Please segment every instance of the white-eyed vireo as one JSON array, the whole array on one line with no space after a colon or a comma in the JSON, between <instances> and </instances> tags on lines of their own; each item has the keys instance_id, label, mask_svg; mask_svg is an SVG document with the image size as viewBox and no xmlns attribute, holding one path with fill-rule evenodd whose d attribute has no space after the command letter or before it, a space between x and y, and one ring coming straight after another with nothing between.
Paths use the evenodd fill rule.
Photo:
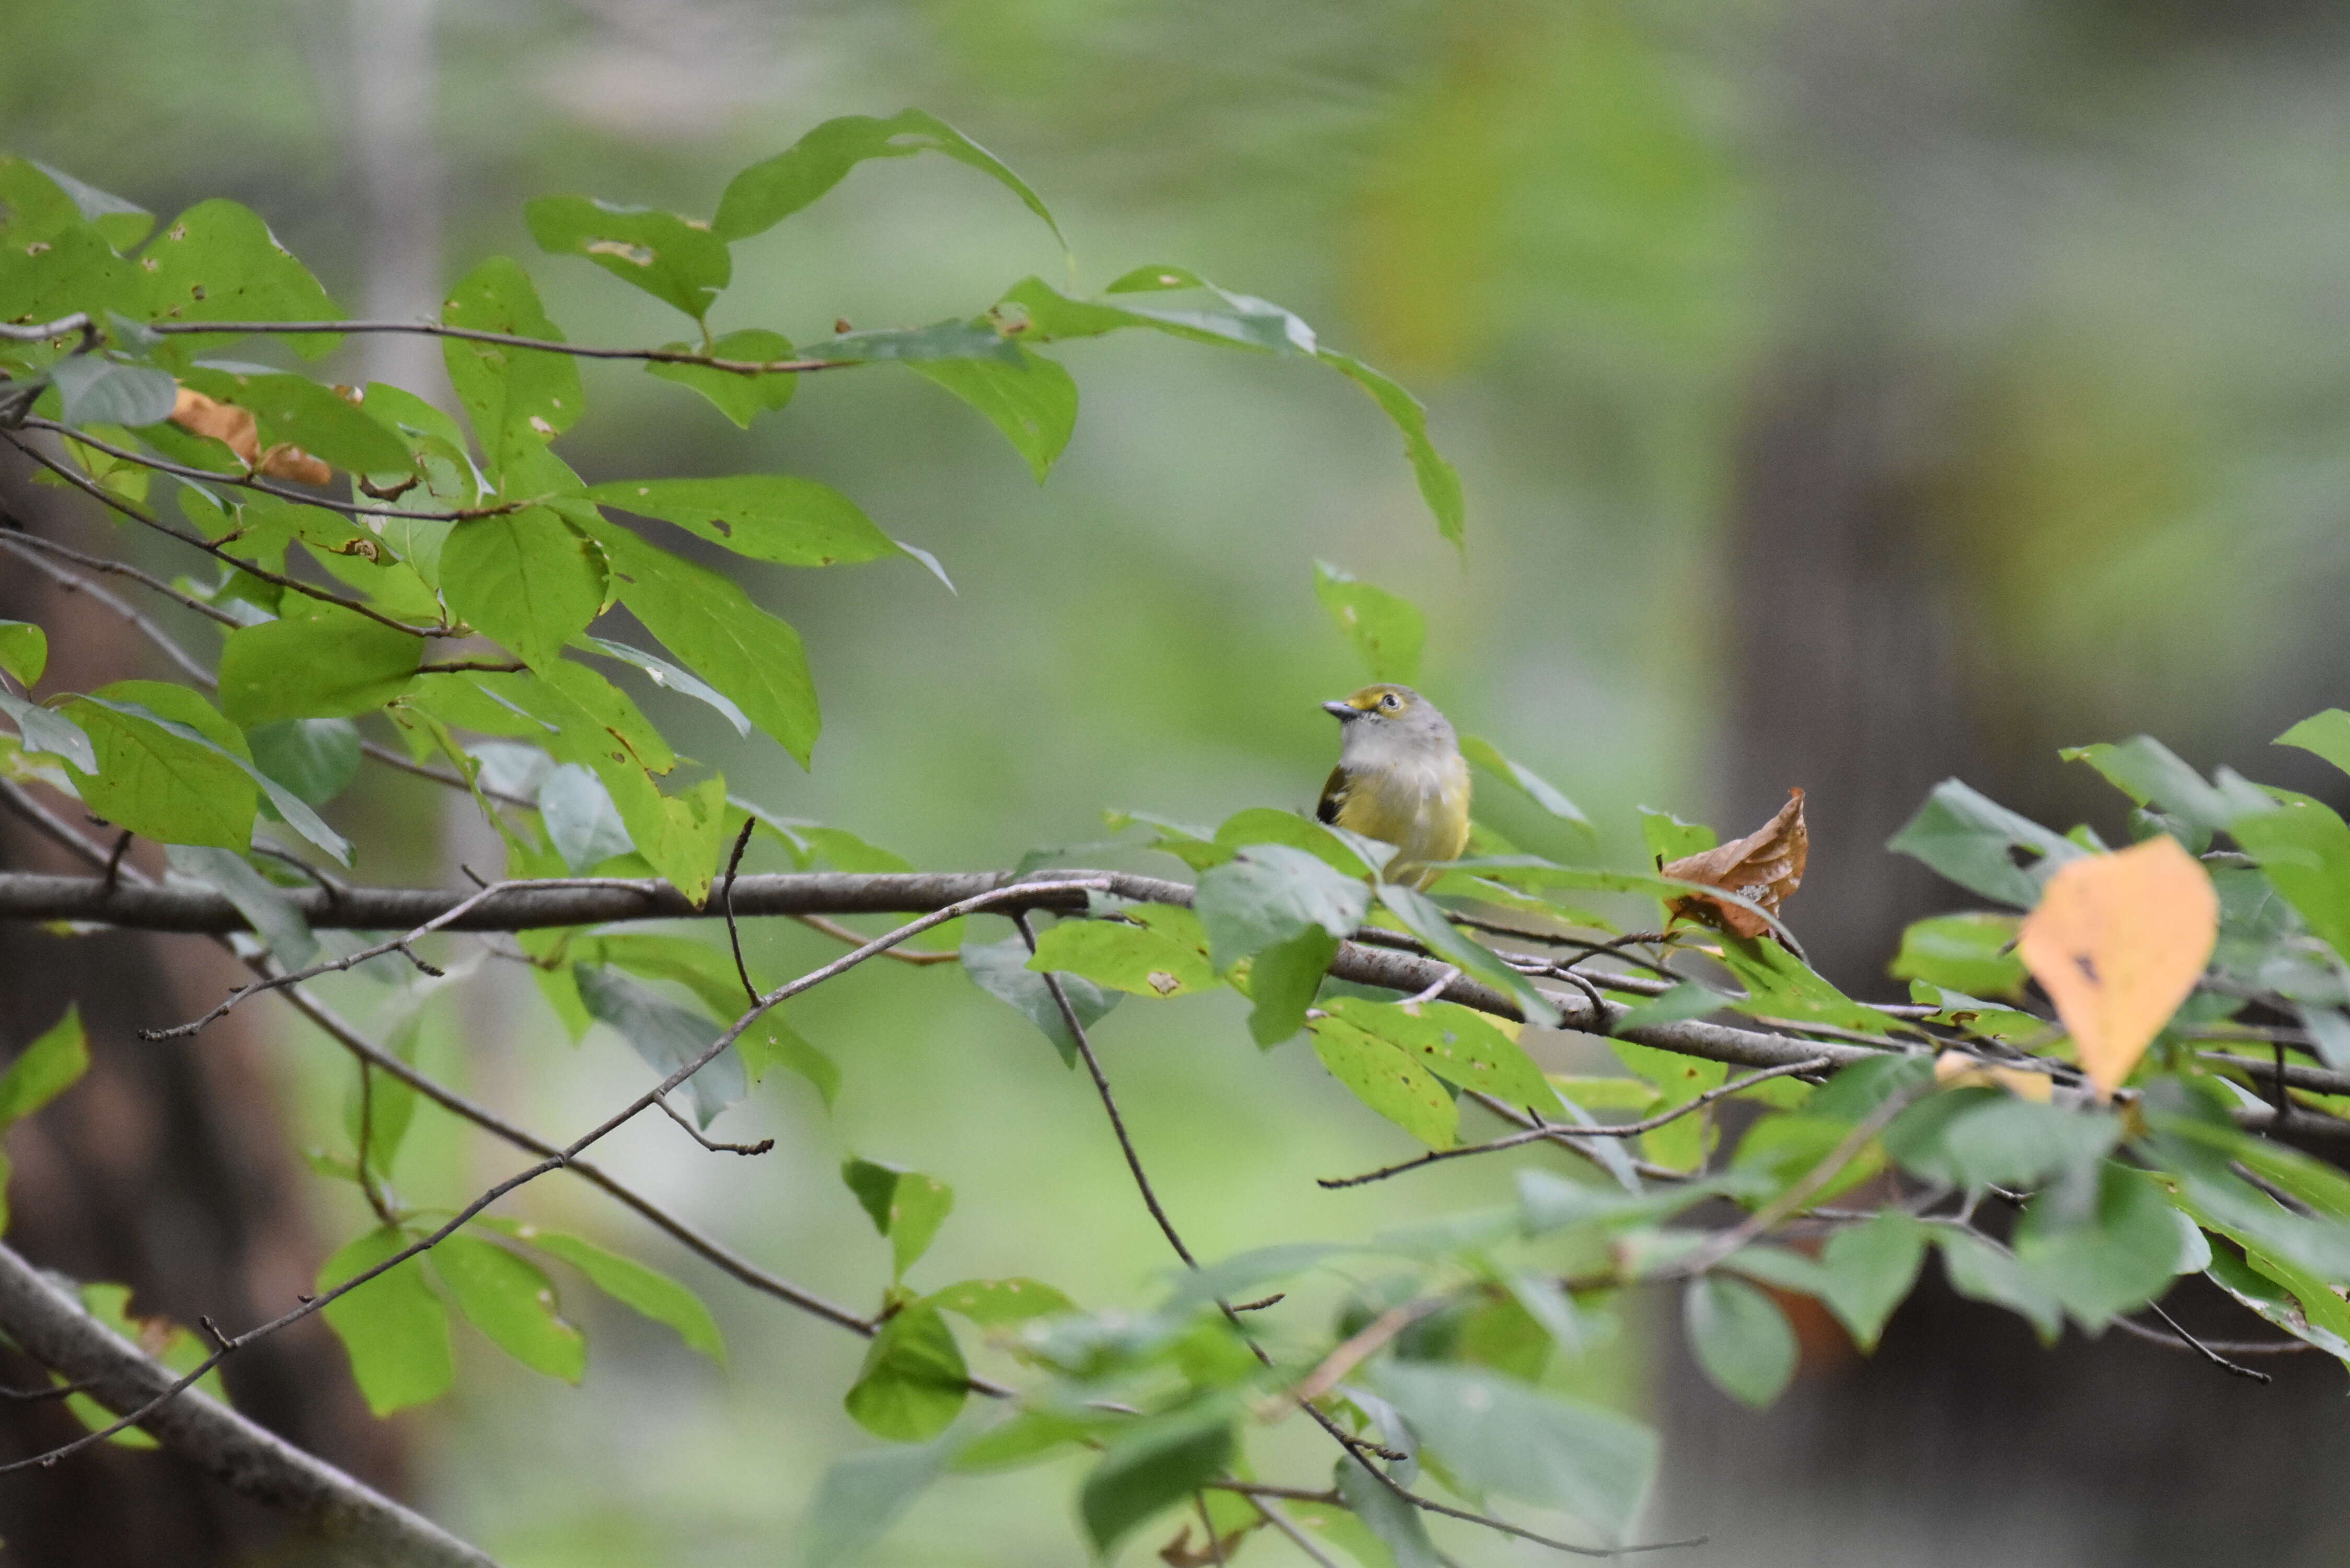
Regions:
<instances>
[{"instance_id":1,"label":"white-eyed vireo","mask_svg":"<svg viewBox=\"0 0 2350 1568\"><path fill-rule=\"evenodd\" d=\"M1366 687L1346 699L1323 704L1342 723L1342 756L1326 783L1315 813L1319 820L1398 846L1399 853L1383 875L1390 881L1423 888L1435 878L1429 864L1459 858L1470 837L1471 776L1451 725L1430 701L1408 687L1384 683Z\"/></svg>"}]
</instances>

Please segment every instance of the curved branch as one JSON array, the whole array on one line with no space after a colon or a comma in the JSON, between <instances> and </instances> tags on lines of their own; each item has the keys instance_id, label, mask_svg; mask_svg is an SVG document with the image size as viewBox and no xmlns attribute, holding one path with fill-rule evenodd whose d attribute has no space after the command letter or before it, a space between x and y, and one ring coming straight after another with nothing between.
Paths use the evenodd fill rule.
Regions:
<instances>
[{"instance_id":1,"label":"curved branch","mask_svg":"<svg viewBox=\"0 0 2350 1568\"><path fill-rule=\"evenodd\" d=\"M243 1494L305 1519L329 1541L374 1563L438 1568L496 1568L489 1555L202 1394L190 1394L151 1410L140 1423L158 1441ZM101 1405L119 1413L151 1405L176 1383L174 1375L93 1318L80 1303L11 1250L0 1245L0 1326L31 1355L85 1388Z\"/></svg>"},{"instance_id":2,"label":"curved branch","mask_svg":"<svg viewBox=\"0 0 2350 1568\"><path fill-rule=\"evenodd\" d=\"M272 322L258 321L148 323L149 329L164 335L226 333L251 335L411 334L482 342L588 358L694 365L747 376L808 372L851 366L866 361L803 358L764 361L738 360L680 350L604 348L416 321L365 320L356 321ZM61 331L83 324L70 317L48 327Z\"/></svg>"}]
</instances>

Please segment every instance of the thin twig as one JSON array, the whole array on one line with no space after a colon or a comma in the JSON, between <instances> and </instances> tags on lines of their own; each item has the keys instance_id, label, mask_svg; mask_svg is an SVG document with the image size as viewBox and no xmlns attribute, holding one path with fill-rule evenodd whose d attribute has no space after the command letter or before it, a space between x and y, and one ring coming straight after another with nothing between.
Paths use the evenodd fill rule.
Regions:
<instances>
[{"instance_id":1,"label":"thin twig","mask_svg":"<svg viewBox=\"0 0 2350 1568\"><path fill-rule=\"evenodd\" d=\"M86 352L97 342L97 327L87 312L77 312L47 323L15 325L0 322L0 339L23 343L41 343L77 330L83 334L83 346L77 352Z\"/></svg>"},{"instance_id":2,"label":"thin twig","mask_svg":"<svg viewBox=\"0 0 2350 1568\"><path fill-rule=\"evenodd\" d=\"M0 513L0 545L20 554L28 550L62 558L90 570L120 576L136 583L198 614L234 629L243 625L236 617L131 565L82 552L36 535L14 517ZM71 583L78 590L86 586L69 576L56 579ZM109 606L135 616L116 599Z\"/></svg>"},{"instance_id":3,"label":"thin twig","mask_svg":"<svg viewBox=\"0 0 2350 1568\"><path fill-rule=\"evenodd\" d=\"M497 790L485 784L471 784L463 777L414 762L393 749L375 742L362 740L360 747L363 755L401 772L430 780L445 786L470 793L477 788L484 797L504 805L524 809L536 809L536 802L525 797Z\"/></svg>"},{"instance_id":4,"label":"thin twig","mask_svg":"<svg viewBox=\"0 0 2350 1568\"><path fill-rule=\"evenodd\" d=\"M705 1150L747 1156L764 1155L774 1147L775 1140L771 1137L765 1138L754 1145L713 1140L710 1138L664 1096L657 1100L658 1106Z\"/></svg>"},{"instance_id":5,"label":"thin twig","mask_svg":"<svg viewBox=\"0 0 2350 1568\"><path fill-rule=\"evenodd\" d=\"M536 504L534 500L518 500L492 506L429 511L361 505L270 483L257 472L234 473L185 465L124 449L65 423L30 417L23 421L25 428L43 430L89 447L121 461L183 480L252 490L295 504L312 506L354 517L429 521L464 521L510 514Z\"/></svg>"},{"instance_id":6,"label":"thin twig","mask_svg":"<svg viewBox=\"0 0 2350 1568\"><path fill-rule=\"evenodd\" d=\"M1339 1568L1336 1563L1270 1500L1271 1493L1251 1492L1251 1501L1263 1519L1288 1538L1303 1552L1322 1568Z\"/></svg>"},{"instance_id":7,"label":"thin twig","mask_svg":"<svg viewBox=\"0 0 2350 1568\"><path fill-rule=\"evenodd\" d=\"M853 945L865 940L863 934L830 918L816 914L801 914L791 917L801 923L827 936ZM960 962L962 957L959 952L923 950L894 950L885 956L892 961L914 966L925 966Z\"/></svg>"},{"instance_id":8,"label":"thin twig","mask_svg":"<svg viewBox=\"0 0 2350 1568\"><path fill-rule=\"evenodd\" d=\"M2162 1321L2178 1338L2220 1369L2230 1375L2265 1385L2272 1384L2271 1376L2231 1361L2189 1333L2157 1302L2149 1302L2147 1308Z\"/></svg>"},{"instance_id":9,"label":"thin twig","mask_svg":"<svg viewBox=\"0 0 2350 1568\"><path fill-rule=\"evenodd\" d=\"M208 691L217 685L213 673L178 645L162 628L118 596L38 556L16 552L17 557L69 593L78 593L115 612L162 653L193 682ZM0 544L20 544L26 535L11 531L0 531Z\"/></svg>"},{"instance_id":10,"label":"thin twig","mask_svg":"<svg viewBox=\"0 0 2350 1568\"><path fill-rule=\"evenodd\" d=\"M2241 1341L2202 1340L2189 1345L2175 1334L2136 1323L2125 1316L2112 1319L2114 1325L2140 1339L2177 1351L2207 1350L2231 1355L2265 1355L2299 1354L2322 1351L2324 1347L2298 1339Z\"/></svg>"},{"instance_id":11,"label":"thin twig","mask_svg":"<svg viewBox=\"0 0 2350 1568\"><path fill-rule=\"evenodd\" d=\"M732 950L738 974L746 995L755 1003L760 992L749 974L740 938L739 927L734 912L733 896L740 864L745 853L757 822L756 816L747 816L733 843L721 888L721 899Z\"/></svg>"},{"instance_id":12,"label":"thin twig","mask_svg":"<svg viewBox=\"0 0 2350 1568\"><path fill-rule=\"evenodd\" d=\"M1588 1125L1568 1127L1544 1123L1527 1130L1477 1144L1434 1150L1418 1158L1355 1177L1340 1179L1317 1179L1317 1185L1328 1190L1354 1187L1394 1177L1441 1161L1502 1150L1552 1139L1556 1136L1627 1137L1653 1131L1721 1099L1737 1094L1769 1079L1825 1070L1831 1063L1829 1058L1824 1057L1764 1069L1715 1087L1665 1113L1632 1123Z\"/></svg>"},{"instance_id":13,"label":"thin twig","mask_svg":"<svg viewBox=\"0 0 2350 1568\"><path fill-rule=\"evenodd\" d=\"M120 498L68 465L56 461L8 432L0 431L0 440L110 508L155 531L201 551L257 579L357 613L395 630L421 638L453 635L453 628L417 627L385 615L361 601L324 589L235 556L211 541L174 527Z\"/></svg>"},{"instance_id":14,"label":"thin twig","mask_svg":"<svg viewBox=\"0 0 2350 1568\"><path fill-rule=\"evenodd\" d=\"M604 348L416 321L366 320L329 322L154 322L147 325L158 333L223 333L246 335L416 334L538 350L577 358L694 365L745 375L804 373L859 364L859 360L787 359L750 362L680 350Z\"/></svg>"}]
</instances>

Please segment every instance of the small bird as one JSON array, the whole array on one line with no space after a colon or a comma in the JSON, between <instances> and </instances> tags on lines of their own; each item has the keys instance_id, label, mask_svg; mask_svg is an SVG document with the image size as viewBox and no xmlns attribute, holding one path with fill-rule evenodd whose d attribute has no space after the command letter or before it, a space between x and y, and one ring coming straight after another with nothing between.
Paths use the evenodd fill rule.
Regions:
<instances>
[{"instance_id":1,"label":"small bird","mask_svg":"<svg viewBox=\"0 0 2350 1568\"><path fill-rule=\"evenodd\" d=\"M1428 700L1408 687L1382 682L1322 706L1342 722L1342 754L1326 784L1315 813L1319 820L1397 846L1399 853L1383 874L1387 881L1423 888L1436 878L1430 864L1459 858L1470 837L1471 776L1451 725Z\"/></svg>"}]
</instances>

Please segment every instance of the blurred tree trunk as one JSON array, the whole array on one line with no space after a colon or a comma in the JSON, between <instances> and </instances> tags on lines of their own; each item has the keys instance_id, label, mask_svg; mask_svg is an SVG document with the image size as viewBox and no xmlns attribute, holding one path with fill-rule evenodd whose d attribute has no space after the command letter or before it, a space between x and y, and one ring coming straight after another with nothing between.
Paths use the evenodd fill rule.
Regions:
<instances>
[{"instance_id":1,"label":"blurred tree trunk","mask_svg":"<svg viewBox=\"0 0 2350 1568\"><path fill-rule=\"evenodd\" d=\"M78 1000L89 1037L92 1066L80 1084L11 1134L10 1243L35 1263L82 1281L129 1284L133 1315L161 1315L191 1327L208 1314L231 1333L285 1310L313 1281L323 1253L299 1201L301 1172L260 1047L270 1021L260 1012L232 1015L192 1042L143 1043L136 1031L185 1020L243 974L226 954L200 939L111 933L79 938L13 923L0 931L0 1057L14 1054ZM300 1552L276 1517L164 1453L104 1445L0 1483L0 1534L8 1562L34 1568L205 1568ZM310 1319L231 1358L223 1374L235 1406L291 1441L394 1495L403 1488L403 1448L398 1428L374 1421L359 1400L341 1349L321 1320ZM22 563L0 559L0 618L40 620L53 634L47 690L88 690L127 676L167 673L117 616L53 587ZM53 1447L84 1430L59 1404L0 1401L0 1454L13 1458ZM85 868L12 815L0 810L0 868L83 872ZM52 537L63 531L43 504L57 493L15 487L8 509ZM0 1352L0 1383L26 1387L47 1381L23 1355ZM53 797L95 839L109 836Z\"/></svg>"}]
</instances>

